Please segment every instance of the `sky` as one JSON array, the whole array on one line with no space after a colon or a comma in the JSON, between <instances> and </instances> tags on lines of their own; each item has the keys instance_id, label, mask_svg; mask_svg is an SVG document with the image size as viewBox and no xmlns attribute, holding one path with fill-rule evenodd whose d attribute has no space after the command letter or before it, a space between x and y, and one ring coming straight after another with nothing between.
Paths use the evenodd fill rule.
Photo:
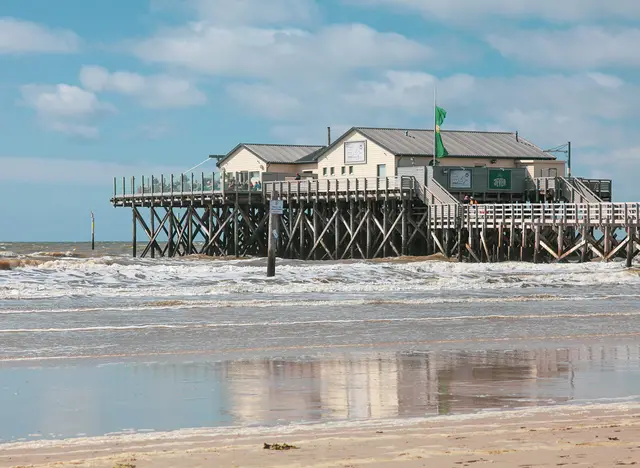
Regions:
<instances>
[{"instance_id":1,"label":"sky","mask_svg":"<svg viewBox=\"0 0 640 468\"><path fill-rule=\"evenodd\" d=\"M615 201L638 201L637 177L640 172L640 4L637 0L366 0L147 0L115 2L111 0L0 0L0 199L0 241L81 241L90 239L90 211L95 211L97 241L130 239L131 212L110 206L114 177L178 173L193 167L211 154L225 154L239 143L325 144L327 125L335 136L353 126L433 128L433 88L438 88L438 104L449 112L443 129L516 131L545 150L572 141L575 176L612 178ZM201 167L212 172L213 162Z\"/></svg>"}]
</instances>

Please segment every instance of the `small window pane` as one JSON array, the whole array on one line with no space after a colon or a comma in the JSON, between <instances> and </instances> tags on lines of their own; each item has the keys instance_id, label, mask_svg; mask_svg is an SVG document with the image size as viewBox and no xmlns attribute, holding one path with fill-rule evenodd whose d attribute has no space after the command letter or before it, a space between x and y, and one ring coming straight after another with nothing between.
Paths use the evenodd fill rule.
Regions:
<instances>
[{"instance_id":1,"label":"small window pane","mask_svg":"<svg viewBox=\"0 0 640 468\"><path fill-rule=\"evenodd\" d=\"M346 175L346 167L344 166L342 167L341 168L341 175Z\"/></svg>"},{"instance_id":2,"label":"small window pane","mask_svg":"<svg viewBox=\"0 0 640 468\"><path fill-rule=\"evenodd\" d=\"M335 169L336 168L332 167L330 168L330 172L332 176L335 175Z\"/></svg>"},{"instance_id":3,"label":"small window pane","mask_svg":"<svg viewBox=\"0 0 640 468\"><path fill-rule=\"evenodd\" d=\"M323 168L323 175L326 176L327 174L327 168L325 168L327 167Z\"/></svg>"},{"instance_id":4,"label":"small window pane","mask_svg":"<svg viewBox=\"0 0 640 468\"><path fill-rule=\"evenodd\" d=\"M354 171L354 167L353 166L349 166L349 174L352 175L353 175Z\"/></svg>"}]
</instances>

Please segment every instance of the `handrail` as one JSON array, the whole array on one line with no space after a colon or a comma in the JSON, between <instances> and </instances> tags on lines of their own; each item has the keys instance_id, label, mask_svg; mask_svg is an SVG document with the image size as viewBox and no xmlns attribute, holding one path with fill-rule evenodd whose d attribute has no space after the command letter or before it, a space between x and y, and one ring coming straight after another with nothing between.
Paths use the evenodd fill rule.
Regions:
<instances>
[{"instance_id":1,"label":"handrail","mask_svg":"<svg viewBox=\"0 0 640 468\"><path fill-rule=\"evenodd\" d=\"M636 202L622 203L603 203L597 203L497 204L467 205L448 205L452 209L437 209L431 212L432 216L431 221L432 226L452 227L456 225L457 219L461 219L463 227L474 228L495 228L501 225L529 225L542 224L547 225L564 224L602 226L617 226L640 225L640 203Z\"/></svg>"},{"instance_id":2,"label":"handrail","mask_svg":"<svg viewBox=\"0 0 640 468\"><path fill-rule=\"evenodd\" d=\"M575 203L600 203L603 201L598 197L585 185L579 179L560 177L559 179L563 184L565 189L571 192L572 195L569 201ZM577 194L580 199L575 199Z\"/></svg>"},{"instance_id":3,"label":"handrail","mask_svg":"<svg viewBox=\"0 0 640 468\"><path fill-rule=\"evenodd\" d=\"M461 204L459 200L452 195L440 184L433 178L431 178L427 187L427 190L433 194L433 195L439 203L437 204Z\"/></svg>"},{"instance_id":4,"label":"handrail","mask_svg":"<svg viewBox=\"0 0 640 468\"><path fill-rule=\"evenodd\" d=\"M400 190L413 188L412 184L406 182L408 176L395 176L382 178L374 177L354 178L293 180L266 182L264 184L264 191L265 195L270 196L276 192L280 195L295 194L293 195L304 194L351 193L374 192L381 194Z\"/></svg>"},{"instance_id":5,"label":"handrail","mask_svg":"<svg viewBox=\"0 0 640 468\"><path fill-rule=\"evenodd\" d=\"M246 194L253 192L258 192L268 198L275 192L282 194L314 194L355 193L374 192L379 195L387 195L391 192L408 191L414 189L414 178L409 176L327 179L315 179L275 181L258 184L245 183L237 184L228 179L223 181L220 173L212 173L208 176L203 173L199 176L181 174L177 176L143 177L139 179L132 177L130 182L124 179L114 178L114 199L188 197L201 197L233 193Z\"/></svg>"}]
</instances>

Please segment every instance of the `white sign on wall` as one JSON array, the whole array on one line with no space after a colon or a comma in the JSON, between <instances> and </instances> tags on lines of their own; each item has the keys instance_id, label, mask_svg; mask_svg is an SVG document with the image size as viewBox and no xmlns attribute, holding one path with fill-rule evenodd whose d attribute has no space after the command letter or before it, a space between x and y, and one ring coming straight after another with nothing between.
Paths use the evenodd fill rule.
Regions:
<instances>
[{"instance_id":1,"label":"white sign on wall","mask_svg":"<svg viewBox=\"0 0 640 468\"><path fill-rule=\"evenodd\" d=\"M472 185L472 174L470 169L451 169L449 172L449 187L455 189L471 189Z\"/></svg>"},{"instance_id":2,"label":"white sign on wall","mask_svg":"<svg viewBox=\"0 0 640 468\"><path fill-rule=\"evenodd\" d=\"M273 214L283 214L283 205L284 201L282 200L271 200L270 203L270 212Z\"/></svg>"},{"instance_id":3,"label":"white sign on wall","mask_svg":"<svg viewBox=\"0 0 640 468\"><path fill-rule=\"evenodd\" d=\"M346 142L344 145L344 160L346 165L361 164L366 164L366 141L359 141L355 142Z\"/></svg>"}]
</instances>

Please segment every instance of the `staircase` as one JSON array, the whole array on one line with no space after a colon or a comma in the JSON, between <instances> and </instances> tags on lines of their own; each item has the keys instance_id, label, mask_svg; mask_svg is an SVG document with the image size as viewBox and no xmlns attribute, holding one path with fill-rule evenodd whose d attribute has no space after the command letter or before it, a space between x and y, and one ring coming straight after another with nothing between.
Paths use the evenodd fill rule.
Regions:
<instances>
[{"instance_id":1,"label":"staircase","mask_svg":"<svg viewBox=\"0 0 640 468\"><path fill-rule=\"evenodd\" d=\"M428 187L426 186L415 179L415 192L425 205L457 205L461 202L452 195L440 184L432 178L430 178Z\"/></svg>"},{"instance_id":2,"label":"staircase","mask_svg":"<svg viewBox=\"0 0 640 468\"><path fill-rule=\"evenodd\" d=\"M577 178L580 182L591 190L600 199L605 202L612 202L612 181L605 179L595 179Z\"/></svg>"},{"instance_id":3,"label":"staircase","mask_svg":"<svg viewBox=\"0 0 640 468\"><path fill-rule=\"evenodd\" d=\"M599 197L586 185L579 179L572 178L558 177L558 188L560 192L558 195L561 195L567 202L572 203L584 204L585 203L601 203L604 201Z\"/></svg>"}]
</instances>

